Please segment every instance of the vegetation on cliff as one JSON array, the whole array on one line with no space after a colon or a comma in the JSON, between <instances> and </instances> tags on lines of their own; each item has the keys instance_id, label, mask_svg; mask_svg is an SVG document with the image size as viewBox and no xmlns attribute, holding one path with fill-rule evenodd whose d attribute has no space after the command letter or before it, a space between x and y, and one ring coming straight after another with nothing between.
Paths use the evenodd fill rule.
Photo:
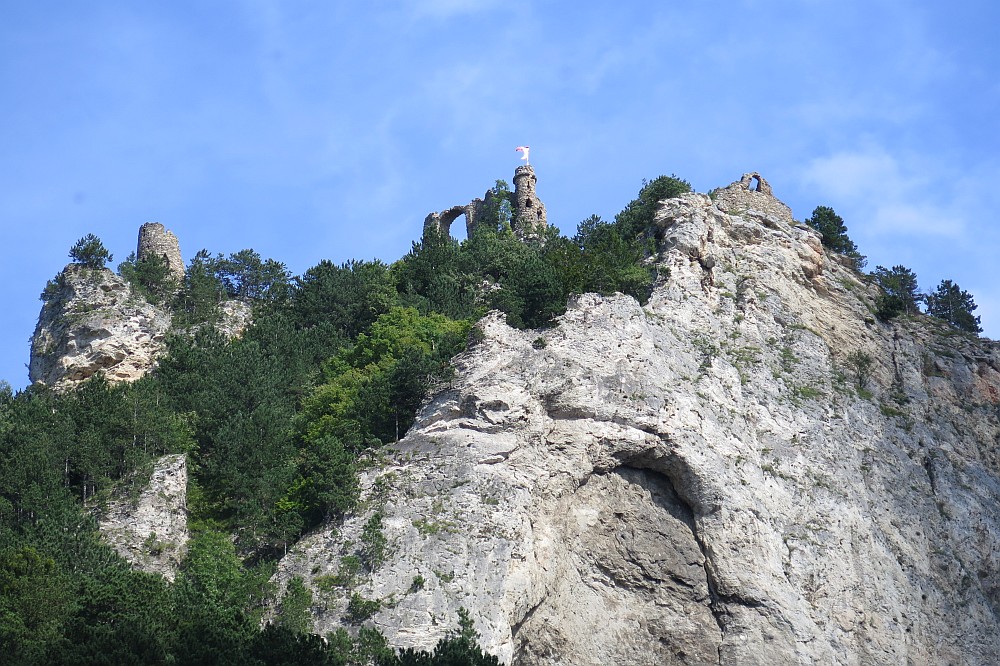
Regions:
<instances>
[{"instance_id":1,"label":"vegetation on cliff","mask_svg":"<svg viewBox=\"0 0 1000 666\"><path fill-rule=\"evenodd\" d=\"M227 256L198 252L179 284L160 260L128 258L119 269L141 295L172 310L175 332L155 372L131 384L111 385L97 377L64 394L36 386L16 394L0 391L0 646L9 663L169 663L496 664L478 650L469 618L431 654L391 651L374 631L331 635L326 642L309 634L307 590L292 587L279 606L278 623L259 631L266 603L276 592L268 584L275 560L303 533L352 509L358 497L358 470L377 461L380 449L404 436L429 389L449 381L451 357L475 341L474 321L490 309L501 310L512 326L537 328L564 312L571 293L621 291L645 303L657 278L652 227L657 201L691 190L682 179L662 176L644 184L638 196L610 223L592 215L568 238L549 226L542 238L522 243L511 231L509 208L502 207L465 242L430 233L392 266L378 261L322 262L293 278L282 264L247 249ZM187 498L195 538L175 584L132 570L99 539L92 513L115 487L143 484L143 472L156 456L187 452L193 476ZM883 318L917 312L916 277L902 267L878 268L873 277L884 291ZM948 281L926 299L929 313L966 332L979 330L971 296ZM214 330L221 302L234 297L254 304L254 324L231 341ZM840 217L820 206L811 219L829 248L861 261ZM73 259L99 269L111 258L95 236L74 245Z\"/></svg>"},{"instance_id":2,"label":"vegetation on cliff","mask_svg":"<svg viewBox=\"0 0 1000 666\"><path fill-rule=\"evenodd\" d=\"M513 326L539 327L564 311L569 293L619 290L646 299L656 272L646 261L652 248L644 233L655 209L649 183L614 224L590 217L570 239L551 227L542 239L522 243L510 232L510 209L501 207L474 236L460 243L443 236L425 238L395 265L354 260L340 266L324 261L294 279L282 264L247 249L227 256L198 252L179 284L159 257L127 258L119 270L141 296L172 311L175 331L156 371L133 383L112 385L98 376L66 393L35 386L14 395L7 387L0 400L0 608L0 647L8 663L276 663L280 663L496 664L478 650L469 618L432 653L391 651L376 632L331 636L327 643L309 635L294 588L280 606L277 624L259 632L274 562L302 532L349 510L357 499L357 471L377 458L378 449L404 435L430 386L449 380L451 358L469 343L473 321L492 308L504 311ZM194 536L175 584L132 570L99 539L93 515L116 487L142 485L152 460L165 453L187 452L192 473L187 500ZM229 341L214 329L221 302L232 297L254 304L254 324L241 336ZM72 259L99 269L112 258L92 234L73 245ZM679 192L688 184L669 180Z\"/></svg>"}]
</instances>

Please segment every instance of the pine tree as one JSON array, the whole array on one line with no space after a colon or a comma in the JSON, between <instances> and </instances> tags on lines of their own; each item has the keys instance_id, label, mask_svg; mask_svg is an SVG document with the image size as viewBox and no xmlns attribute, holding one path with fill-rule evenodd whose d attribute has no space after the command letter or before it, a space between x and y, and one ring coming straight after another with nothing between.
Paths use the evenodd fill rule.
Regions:
<instances>
[{"instance_id":1,"label":"pine tree","mask_svg":"<svg viewBox=\"0 0 1000 666\"><path fill-rule=\"evenodd\" d=\"M856 268L860 269L864 267L866 260L864 256L860 254L854 242L847 236L847 228L843 219L829 206L819 206L814 209L811 217L805 220L806 224L821 233L823 246L833 251L849 257L854 260Z\"/></svg>"},{"instance_id":2,"label":"pine tree","mask_svg":"<svg viewBox=\"0 0 1000 666\"><path fill-rule=\"evenodd\" d=\"M631 238L644 232L653 222L661 200L673 198L691 191L691 184L675 175L667 176L662 175L650 181L644 180L638 196L616 215L614 223L624 237Z\"/></svg>"},{"instance_id":3,"label":"pine tree","mask_svg":"<svg viewBox=\"0 0 1000 666\"><path fill-rule=\"evenodd\" d=\"M972 333L978 333L982 331L980 324L980 317L972 314L977 307L971 294L960 289L958 285L950 280L943 280L934 292L927 295L926 299L928 314L943 319L959 330Z\"/></svg>"},{"instance_id":4,"label":"pine tree","mask_svg":"<svg viewBox=\"0 0 1000 666\"><path fill-rule=\"evenodd\" d=\"M103 268L105 264L112 261L113 257L103 245L101 241L96 235L89 233L74 244L69 253L70 258L76 263L95 269Z\"/></svg>"},{"instance_id":5,"label":"pine tree","mask_svg":"<svg viewBox=\"0 0 1000 666\"><path fill-rule=\"evenodd\" d=\"M872 275L878 285L884 291L877 300L877 315L881 320L886 321L900 314L916 314L919 310L918 305L917 280L916 273L901 265L897 265L889 269L878 265Z\"/></svg>"}]
</instances>

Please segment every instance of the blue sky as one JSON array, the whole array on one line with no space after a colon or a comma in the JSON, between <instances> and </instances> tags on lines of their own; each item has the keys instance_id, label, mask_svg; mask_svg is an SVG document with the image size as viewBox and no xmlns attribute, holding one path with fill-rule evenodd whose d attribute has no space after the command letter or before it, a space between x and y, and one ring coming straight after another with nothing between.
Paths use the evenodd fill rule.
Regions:
<instances>
[{"instance_id":1,"label":"blue sky","mask_svg":"<svg viewBox=\"0 0 1000 666\"><path fill-rule=\"evenodd\" d=\"M425 214L479 197L498 178L510 180L518 161L513 147L528 143L550 221L568 234L591 213L610 219L637 193L643 179L676 172L702 193L759 170L800 220L818 205L831 205L843 218L870 266L902 264L914 269L924 290L949 277L974 294L987 336L1000 337L1000 287L994 277L998 244L1000 92L995 26L1000 24L1000 4L986 1L783 0L593 2L458 0L397 1L23 2L4 0L0 36L0 303L0 378L19 388L27 383L29 344L45 282L65 266L70 245L88 232L98 234L119 262L133 250L139 225L157 220L178 234L186 261L199 249L227 253L247 248L283 262L297 275L322 259L398 259L419 235Z\"/></svg>"}]
</instances>

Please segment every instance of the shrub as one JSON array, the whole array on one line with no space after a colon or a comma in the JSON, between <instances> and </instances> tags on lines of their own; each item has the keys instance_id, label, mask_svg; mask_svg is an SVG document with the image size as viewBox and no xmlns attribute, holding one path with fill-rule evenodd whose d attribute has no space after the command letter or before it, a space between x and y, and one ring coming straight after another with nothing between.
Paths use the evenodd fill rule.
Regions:
<instances>
[{"instance_id":1,"label":"shrub","mask_svg":"<svg viewBox=\"0 0 1000 666\"><path fill-rule=\"evenodd\" d=\"M870 380L872 370L874 363L874 358L868 353L857 350L848 355L847 360L849 366L852 371L858 391L865 391Z\"/></svg>"},{"instance_id":2,"label":"shrub","mask_svg":"<svg viewBox=\"0 0 1000 666\"><path fill-rule=\"evenodd\" d=\"M353 624L359 624L370 618L380 609L382 603L378 600L372 600L366 599L356 592L351 595L347 608L347 611L344 619Z\"/></svg>"}]
</instances>

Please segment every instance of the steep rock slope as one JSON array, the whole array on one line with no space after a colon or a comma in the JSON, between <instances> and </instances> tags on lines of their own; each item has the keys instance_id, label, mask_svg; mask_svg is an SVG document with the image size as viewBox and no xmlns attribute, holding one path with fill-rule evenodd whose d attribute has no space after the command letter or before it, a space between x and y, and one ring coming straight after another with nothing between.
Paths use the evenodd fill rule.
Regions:
<instances>
[{"instance_id":1,"label":"steep rock slope","mask_svg":"<svg viewBox=\"0 0 1000 666\"><path fill-rule=\"evenodd\" d=\"M658 217L662 264L671 270L644 308L628 297L581 296L554 328L542 332L514 331L493 315L481 322L482 340L457 360L458 377L431 400L382 468L365 478L365 501L357 514L304 538L279 564L278 583L300 575L314 591L314 626L318 633L364 621L379 627L396 646L431 646L451 627L458 607L468 608L488 650L515 664L839 664L1000 663L1000 420L1000 354L993 343L960 336L926 318L883 326L870 315L874 294L840 258L826 255L815 232L794 223L784 204L737 182L715 197L693 194L664 202ZM871 355L873 367L857 376L847 359L853 351ZM380 601L375 614L358 613L363 599ZM371 563L352 575L356 556ZM380 536L386 539L385 557L378 557Z\"/></svg>"},{"instance_id":2,"label":"steep rock slope","mask_svg":"<svg viewBox=\"0 0 1000 666\"><path fill-rule=\"evenodd\" d=\"M123 279L107 269L95 269L76 264L69 264L46 291L46 296L32 340L29 373L29 380L56 387L69 387L102 370L110 381L134 381L154 366L156 358L162 351L171 319L169 313L150 304Z\"/></svg>"},{"instance_id":3,"label":"steep rock slope","mask_svg":"<svg viewBox=\"0 0 1000 666\"><path fill-rule=\"evenodd\" d=\"M187 473L185 454L173 454L162 457L156 461L148 484L136 498L122 497L114 498L98 521L103 538L112 545L119 554L137 569L151 573L157 573L172 581L184 556L189 538L186 507Z\"/></svg>"}]
</instances>

